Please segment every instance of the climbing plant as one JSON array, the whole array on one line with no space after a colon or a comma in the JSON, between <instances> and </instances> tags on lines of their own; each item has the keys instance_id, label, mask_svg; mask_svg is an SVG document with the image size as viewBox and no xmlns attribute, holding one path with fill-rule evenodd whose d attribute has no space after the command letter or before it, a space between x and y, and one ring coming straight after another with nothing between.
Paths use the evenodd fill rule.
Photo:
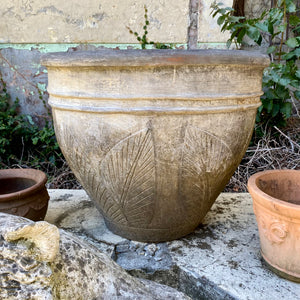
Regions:
<instances>
[{"instance_id":1,"label":"climbing plant","mask_svg":"<svg viewBox=\"0 0 300 300\"><path fill-rule=\"evenodd\" d=\"M128 25L127 28L129 32L129 33L134 35L139 43L140 43L142 49L146 49L147 45L152 45L157 49L173 49L175 45L171 44L165 44L148 40L148 26L150 23L148 17L148 10L145 4L144 6L144 17L143 34L141 35L137 32L133 31Z\"/></svg>"},{"instance_id":2,"label":"climbing plant","mask_svg":"<svg viewBox=\"0 0 300 300\"><path fill-rule=\"evenodd\" d=\"M261 15L256 18L247 18L243 16L237 16L234 9L230 7L223 7L221 3L213 3L211 7L212 9L212 16L217 18L217 22L221 27L222 32L229 31L231 34L227 42L228 49L233 43L237 49L241 49L243 45L247 43L246 37L260 46L264 44L267 48L266 52L270 58L270 66L264 71L263 82L263 89L264 93L261 98L262 106L258 109L257 122L262 122L269 125L285 126L287 119L291 116L293 105L297 110L297 103L300 99L300 71L299 67L300 47L300 19L298 14L299 10L296 5L296 1L292 0L279 0L275 2L272 1L274 5L269 9L262 11Z\"/></svg>"}]
</instances>

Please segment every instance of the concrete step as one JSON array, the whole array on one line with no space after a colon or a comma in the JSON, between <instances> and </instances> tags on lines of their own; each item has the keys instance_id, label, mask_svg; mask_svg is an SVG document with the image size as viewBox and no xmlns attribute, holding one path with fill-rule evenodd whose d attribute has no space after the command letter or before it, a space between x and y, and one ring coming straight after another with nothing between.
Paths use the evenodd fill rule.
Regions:
<instances>
[{"instance_id":1,"label":"concrete step","mask_svg":"<svg viewBox=\"0 0 300 300\"><path fill-rule=\"evenodd\" d=\"M49 207L45 220L75 234L94 245L112 258L132 275L156 281L173 287L185 293L194 299L241 299L259 300L280 299L291 300L300 299L300 285L277 276L266 267L261 258L258 232L254 214L252 208L252 201L250 195L246 193L222 193L206 217L202 225L197 228L195 232L183 238L171 242L152 244L142 243L128 240L112 233L106 228L103 218L87 195L84 190L48 190L50 197Z\"/></svg>"}]
</instances>

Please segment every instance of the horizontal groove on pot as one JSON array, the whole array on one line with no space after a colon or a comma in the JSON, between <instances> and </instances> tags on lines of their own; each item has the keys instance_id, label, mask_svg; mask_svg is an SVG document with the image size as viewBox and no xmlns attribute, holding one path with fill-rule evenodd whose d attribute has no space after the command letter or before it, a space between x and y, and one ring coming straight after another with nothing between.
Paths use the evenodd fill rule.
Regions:
<instances>
[{"instance_id":1,"label":"horizontal groove on pot","mask_svg":"<svg viewBox=\"0 0 300 300\"><path fill-rule=\"evenodd\" d=\"M62 104L56 105L51 102L50 103L51 106L61 110L67 110L82 111L96 113L100 112L103 114L145 114L143 113L152 114L205 114L209 113L211 114L224 113L234 112L236 111L255 110L262 104L242 105L233 105L214 107L203 107L195 108L191 109L190 107L183 107L161 108L148 107L132 108L108 107L96 107L84 106L66 105Z\"/></svg>"},{"instance_id":2,"label":"horizontal groove on pot","mask_svg":"<svg viewBox=\"0 0 300 300\"><path fill-rule=\"evenodd\" d=\"M220 95L209 94L205 95L205 94L198 95L192 94L191 95L185 94L185 97L176 95L168 94L167 98L165 95L156 95L154 99L153 94L146 97L143 93L141 96L135 96L120 94L113 95L110 97L104 96L100 94L96 96L83 93L77 94L73 94L70 92L68 93L51 93L51 97L59 99L64 99L67 101L76 100L80 100L109 101L119 99L117 100L132 101L147 101L158 100L165 101L163 100L182 101L216 101L223 100L225 101L234 99L238 100L249 99L256 99L264 94L261 92L257 93L237 94L231 94L219 96ZM52 104L56 102L52 100Z\"/></svg>"}]
</instances>

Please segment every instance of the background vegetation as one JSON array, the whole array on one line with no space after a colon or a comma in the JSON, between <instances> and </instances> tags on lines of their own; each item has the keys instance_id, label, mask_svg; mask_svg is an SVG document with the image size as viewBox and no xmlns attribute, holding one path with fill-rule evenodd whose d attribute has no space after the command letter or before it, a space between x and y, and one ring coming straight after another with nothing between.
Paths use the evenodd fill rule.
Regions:
<instances>
[{"instance_id":1,"label":"background vegetation","mask_svg":"<svg viewBox=\"0 0 300 300\"><path fill-rule=\"evenodd\" d=\"M249 176L259 171L270 169L280 169L284 168L295 169L300 169L300 116L299 112L300 88L300 71L299 67L300 47L300 25L299 2L295 0L272 0L270 9L264 11L257 18L245 18L243 9L244 1L235 1L234 2L235 11L232 7L223 7L221 3L213 3L212 8L212 15L217 18L217 22L221 27L221 32L230 31L230 37L227 43L228 48L233 47L240 49L255 45L265 48L270 58L270 66L265 69L263 77L263 94L261 98L262 104L258 109L254 134L250 145L244 158L227 187L226 191L247 191L246 186Z\"/></svg>"}]
</instances>

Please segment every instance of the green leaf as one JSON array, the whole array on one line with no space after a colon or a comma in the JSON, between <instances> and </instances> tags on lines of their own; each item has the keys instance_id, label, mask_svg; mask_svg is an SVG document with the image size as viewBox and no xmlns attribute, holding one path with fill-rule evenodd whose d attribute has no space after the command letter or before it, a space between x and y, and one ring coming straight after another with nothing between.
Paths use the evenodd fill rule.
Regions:
<instances>
[{"instance_id":1,"label":"green leaf","mask_svg":"<svg viewBox=\"0 0 300 300\"><path fill-rule=\"evenodd\" d=\"M272 117L274 117L279 113L280 109L280 105L278 103L274 103L273 106L272 113Z\"/></svg>"},{"instance_id":2,"label":"green leaf","mask_svg":"<svg viewBox=\"0 0 300 300\"><path fill-rule=\"evenodd\" d=\"M29 115L27 115L27 118L29 122L31 125L35 125L35 123L33 121L32 117Z\"/></svg>"},{"instance_id":3,"label":"green leaf","mask_svg":"<svg viewBox=\"0 0 300 300\"><path fill-rule=\"evenodd\" d=\"M300 100L300 91L296 91L295 93L294 91L294 97L295 95L296 99Z\"/></svg>"},{"instance_id":4,"label":"green leaf","mask_svg":"<svg viewBox=\"0 0 300 300\"><path fill-rule=\"evenodd\" d=\"M269 100L262 100L262 102L264 107L267 111L269 114L272 110L273 106L273 100L267 99Z\"/></svg>"},{"instance_id":5,"label":"green leaf","mask_svg":"<svg viewBox=\"0 0 300 300\"><path fill-rule=\"evenodd\" d=\"M264 32L268 32L268 25L264 23L258 23L254 25L256 26L255 27Z\"/></svg>"},{"instance_id":6,"label":"green leaf","mask_svg":"<svg viewBox=\"0 0 300 300\"><path fill-rule=\"evenodd\" d=\"M268 31L272 36L274 33L274 27L272 23L270 22L268 25Z\"/></svg>"},{"instance_id":7,"label":"green leaf","mask_svg":"<svg viewBox=\"0 0 300 300\"><path fill-rule=\"evenodd\" d=\"M298 38L290 38L286 41L286 45L291 48L294 48L298 46L299 44L299 43L297 39Z\"/></svg>"},{"instance_id":8,"label":"green leaf","mask_svg":"<svg viewBox=\"0 0 300 300\"><path fill-rule=\"evenodd\" d=\"M246 33L246 28L242 28L239 32L237 38L237 43L241 44Z\"/></svg>"},{"instance_id":9,"label":"green leaf","mask_svg":"<svg viewBox=\"0 0 300 300\"><path fill-rule=\"evenodd\" d=\"M227 16L223 15L221 16L217 19L217 23L218 25L222 25L224 22L226 18L226 17Z\"/></svg>"},{"instance_id":10,"label":"green leaf","mask_svg":"<svg viewBox=\"0 0 300 300\"><path fill-rule=\"evenodd\" d=\"M287 60L292 59L295 55L294 56L294 51L290 51L292 52L287 53L282 56L282 59Z\"/></svg>"},{"instance_id":11,"label":"green leaf","mask_svg":"<svg viewBox=\"0 0 300 300\"><path fill-rule=\"evenodd\" d=\"M232 43L232 40L230 39L228 39L226 43L227 48L229 49Z\"/></svg>"},{"instance_id":12,"label":"green leaf","mask_svg":"<svg viewBox=\"0 0 300 300\"><path fill-rule=\"evenodd\" d=\"M39 140L39 138L38 137L34 137L33 139L32 137L32 141L33 145L37 145L37 144Z\"/></svg>"},{"instance_id":13,"label":"green leaf","mask_svg":"<svg viewBox=\"0 0 300 300\"><path fill-rule=\"evenodd\" d=\"M287 8L287 12L292 13L296 12L296 7L295 3L291 2L287 5L286 10Z\"/></svg>"},{"instance_id":14,"label":"green leaf","mask_svg":"<svg viewBox=\"0 0 300 300\"><path fill-rule=\"evenodd\" d=\"M292 104L290 102L286 102L281 106L280 111L284 116L286 120L287 119L291 116L292 108Z\"/></svg>"},{"instance_id":15,"label":"green leaf","mask_svg":"<svg viewBox=\"0 0 300 300\"><path fill-rule=\"evenodd\" d=\"M289 92L289 88L285 86L280 85L276 85L276 90L274 91L276 96L276 98L282 99L284 100L289 98L290 97Z\"/></svg>"},{"instance_id":16,"label":"green leaf","mask_svg":"<svg viewBox=\"0 0 300 300\"><path fill-rule=\"evenodd\" d=\"M242 20L246 18L244 17L230 16L228 19L229 22L232 23L239 23L241 19Z\"/></svg>"},{"instance_id":17,"label":"green leaf","mask_svg":"<svg viewBox=\"0 0 300 300\"><path fill-rule=\"evenodd\" d=\"M296 48L294 51L294 53L297 57L298 59L300 56L300 48Z\"/></svg>"},{"instance_id":18,"label":"green leaf","mask_svg":"<svg viewBox=\"0 0 300 300\"><path fill-rule=\"evenodd\" d=\"M247 34L249 37L250 38L255 41L257 41L259 39L260 35L260 34L259 30L255 27L249 26L247 29Z\"/></svg>"},{"instance_id":19,"label":"green leaf","mask_svg":"<svg viewBox=\"0 0 300 300\"><path fill-rule=\"evenodd\" d=\"M286 30L287 24L281 24L283 25L279 25L278 28L277 28L280 33L287 31Z\"/></svg>"},{"instance_id":20,"label":"green leaf","mask_svg":"<svg viewBox=\"0 0 300 300\"><path fill-rule=\"evenodd\" d=\"M269 47L268 46L267 53L267 54L271 54L272 53L276 50L276 46L274 45Z\"/></svg>"},{"instance_id":21,"label":"green leaf","mask_svg":"<svg viewBox=\"0 0 300 300\"><path fill-rule=\"evenodd\" d=\"M299 25L300 21L300 18L298 16L294 15L290 15L289 20L290 25L294 27L295 26Z\"/></svg>"},{"instance_id":22,"label":"green leaf","mask_svg":"<svg viewBox=\"0 0 300 300\"><path fill-rule=\"evenodd\" d=\"M280 84L284 86L286 86L290 84L291 82L292 81L288 78L280 78L278 82Z\"/></svg>"}]
</instances>

